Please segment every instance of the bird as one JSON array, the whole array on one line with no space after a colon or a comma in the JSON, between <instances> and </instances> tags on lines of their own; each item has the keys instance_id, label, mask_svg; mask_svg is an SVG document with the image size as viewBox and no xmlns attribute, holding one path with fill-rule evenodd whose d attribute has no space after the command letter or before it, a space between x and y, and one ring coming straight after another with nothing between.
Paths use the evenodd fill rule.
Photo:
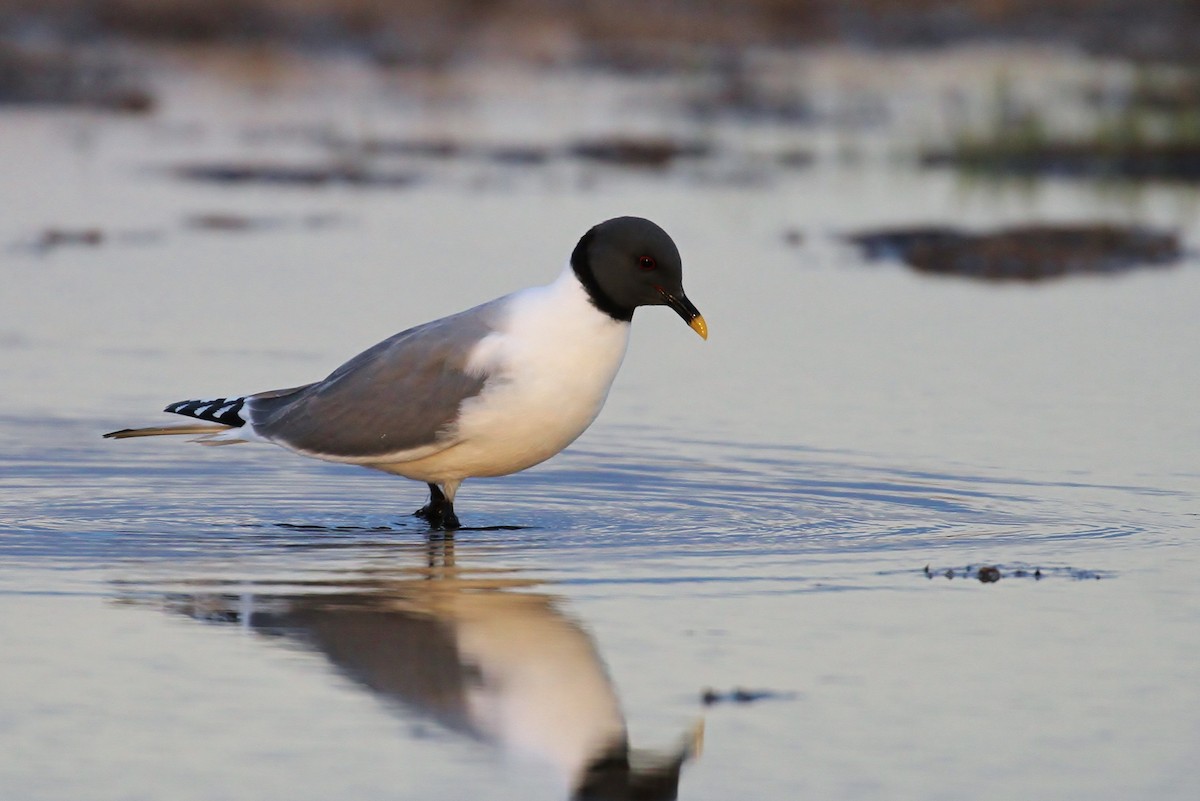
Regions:
<instances>
[{"instance_id":1,"label":"bird","mask_svg":"<svg viewBox=\"0 0 1200 801\"><path fill-rule=\"evenodd\" d=\"M202 444L219 445L262 440L320 460L358 465L427 483L430 500L414 513L434 531L452 531L463 527L453 505L460 485L468 478L504 476L532 467L559 453L581 435L598 416L626 352L634 311L641 306L667 306L704 339L708 338L707 324L682 287L682 259L674 240L657 224L641 217L623 216L600 222L581 236L560 275L548 285L525 288L458 313L403 330L356 355L318 382L246 395L174 402L163 411L197 419L197 423L116 430L102 435L111 439L193 433Z\"/></svg>"}]
</instances>

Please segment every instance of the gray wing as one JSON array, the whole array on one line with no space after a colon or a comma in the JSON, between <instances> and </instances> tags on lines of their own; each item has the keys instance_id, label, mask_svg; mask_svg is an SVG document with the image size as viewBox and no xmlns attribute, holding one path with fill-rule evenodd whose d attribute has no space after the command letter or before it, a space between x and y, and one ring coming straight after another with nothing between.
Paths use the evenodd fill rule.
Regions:
<instances>
[{"instance_id":1,"label":"gray wing","mask_svg":"<svg viewBox=\"0 0 1200 801\"><path fill-rule=\"evenodd\" d=\"M383 456L452 439L459 409L464 400L480 394L487 376L465 372L467 361L475 345L495 331L503 315L504 298L401 332L381 342L348 361L322 381L297 388L260 393L247 399L248 417L256 433L278 443L315 455L352 459Z\"/></svg>"}]
</instances>

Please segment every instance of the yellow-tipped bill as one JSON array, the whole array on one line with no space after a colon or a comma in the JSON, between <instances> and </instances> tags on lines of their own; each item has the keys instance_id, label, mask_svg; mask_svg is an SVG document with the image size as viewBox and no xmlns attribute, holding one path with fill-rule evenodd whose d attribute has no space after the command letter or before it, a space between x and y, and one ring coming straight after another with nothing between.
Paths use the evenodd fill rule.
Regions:
<instances>
[{"instance_id":1,"label":"yellow-tipped bill","mask_svg":"<svg viewBox=\"0 0 1200 801\"><path fill-rule=\"evenodd\" d=\"M698 310L682 292L677 297L661 287L655 286L662 298L664 304L671 308L699 335L706 340L708 332L707 324Z\"/></svg>"}]
</instances>

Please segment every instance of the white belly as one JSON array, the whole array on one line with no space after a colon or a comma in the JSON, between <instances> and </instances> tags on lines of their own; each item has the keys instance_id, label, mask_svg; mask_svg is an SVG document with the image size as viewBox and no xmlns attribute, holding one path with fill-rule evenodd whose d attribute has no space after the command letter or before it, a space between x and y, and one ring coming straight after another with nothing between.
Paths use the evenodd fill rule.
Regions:
<instances>
[{"instance_id":1,"label":"white belly","mask_svg":"<svg viewBox=\"0 0 1200 801\"><path fill-rule=\"evenodd\" d=\"M371 466L414 479L437 483L517 472L552 457L576 439L599 414L626 350L630 325L613 320L594 308L572 275L553 284L521 294L504 329L482 341L471 358L471 367L491 376L480 395L463 402L454 444L441 452L413 460Z\"/></svg>"}]
</instances>

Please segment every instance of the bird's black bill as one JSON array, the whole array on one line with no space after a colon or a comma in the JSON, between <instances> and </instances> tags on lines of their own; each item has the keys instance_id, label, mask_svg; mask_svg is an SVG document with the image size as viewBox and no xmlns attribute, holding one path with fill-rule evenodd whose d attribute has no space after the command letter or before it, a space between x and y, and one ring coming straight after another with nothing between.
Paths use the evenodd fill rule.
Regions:
<instances>
[{"instance_id":1,"label":"bird's black bill","mask_svg":"<svg viewBox=\"0 0 1200 801\"><path fill-rule=\"evenodd\" d=\"M685 295L675 296L660 287L655 287L663 298L665 304L671 308L694 330L704 339L707 340L707 328L705 320L698 310Z\"/></svg>"}]
</instances>

